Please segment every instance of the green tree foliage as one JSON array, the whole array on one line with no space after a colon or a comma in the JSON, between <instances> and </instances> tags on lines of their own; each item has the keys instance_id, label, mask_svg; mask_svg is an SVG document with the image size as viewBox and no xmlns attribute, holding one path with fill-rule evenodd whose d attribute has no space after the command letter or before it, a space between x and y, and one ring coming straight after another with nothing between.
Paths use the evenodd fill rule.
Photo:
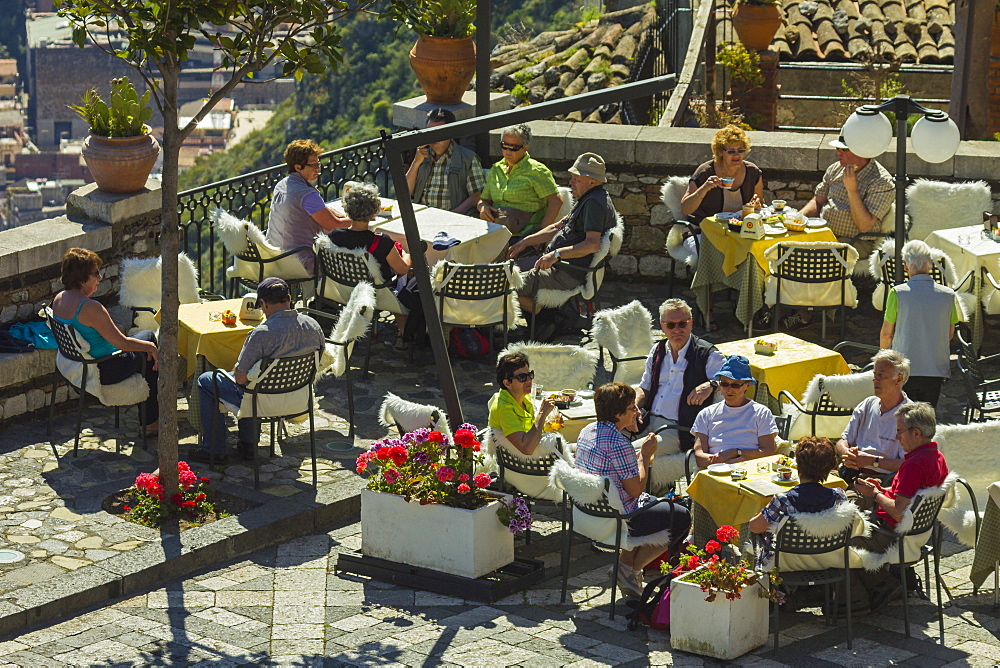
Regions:
<instances>
[{"instance_id":1,"label":"green tree foliage","mask_svg":"<svg viewBox=\"0 0 1000 668\"><path fill-rule=\"evenodd\" d=\"M16 58L19 73L23 77L26 72L26 45L27 41L25 17L25 0L0 0L0 48L0 58Z\"/></svg>"}]
</instances>

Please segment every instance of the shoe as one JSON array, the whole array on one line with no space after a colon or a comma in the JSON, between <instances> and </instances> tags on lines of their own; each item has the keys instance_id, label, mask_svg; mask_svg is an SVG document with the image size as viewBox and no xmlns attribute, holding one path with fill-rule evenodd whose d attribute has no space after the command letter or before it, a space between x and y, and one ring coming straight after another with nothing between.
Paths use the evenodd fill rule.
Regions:
<instances>
[{"instance_id":1,"label":"shoe","mask_svg":"<svg viewBox=\"0 0 1000 668\"><path fill-rule=\"evenodd\" d=\"M785 332L797 331L803 329L811 324L811 319L807 320L800 315L801 314L797 312L786 316L781 321L781 327Z\"/></svg>"},{"instance_id":2,"label":"shoe","mask_svg":"<svg viewBox=\"0 0 1000 668\"><path fill-rule=\"evenodd\" d=\"M768 309L758 314L753 320L753 328L756 330L767 330L773 328L773 310Z\"/></svg>"},{"instance_id":3,"label":"shoe","mask_svg":"<svg viewBox=\"0 0 1000 668\"><path fill-rule=\"evenodd\" d=\"M257 444L252 444L241 441L238 441L237 450L241 459L244 461L252 461L253 459L254 449Z\"/></svg>"},{"instance_id":4,"label":"shoe","mask_svg":"<svg viewBox=\"0 0 1000 668\"><path fill-rule=\"evenodd\" d=\"M619 564L617 583L622 592L628 595L641 596L643 589L642 571L635 571L629 567L623 564ZM614 570L613 563L608 576L613 576Z\"/></svg>"},{"instance_id":5,"label":"shoe","mask_svg":"<svg viewBox=\"0 0 1000 668\"><path fill-rule=\"evenodd\" d=\"M223 454L217 453L213 455L203 448L200 447L189 450L187 459L195 462L202 463L227 464L229 459L228 454Z\"/></svg>"},{"instance_id":6,"label":"shoe","mask_svg":"<svg viewBox=\"0 0 1000 668\"><path fill-rule=\"evenodd\" d=\"M885 581L869 595L871 611L875 611L882 607L887 603L901 597L902 589L897 579L890 579Z\"/></svg>"},{"instance_id":7,"label":"shoe","mask_svg":"<svg viewBox=\"0 0 1000 668\"><path fill-rule=\"evenodd\" d=\"M403 352L409 350L410 344L402 339L402 337L398 337L392 347L395 351L399 352Z\"/></svg>"}]
</instances>

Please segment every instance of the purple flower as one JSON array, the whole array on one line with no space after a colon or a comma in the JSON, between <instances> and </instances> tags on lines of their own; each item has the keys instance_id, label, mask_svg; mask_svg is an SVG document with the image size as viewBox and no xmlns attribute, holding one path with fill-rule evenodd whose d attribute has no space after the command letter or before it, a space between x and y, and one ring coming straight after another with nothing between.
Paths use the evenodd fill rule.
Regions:
<instances>
[{"instance_id":1,"label":"purple flower","mask_svg":"<svg viewBox=\"0 0 1000 668\"><path fill-rule=\"evenodd\" d=\"M419 444L428 441L428 436L431 430L426 428L418 428L409 434L412 438L413 443Z\"/></svg>"},{"instance_id":2,"label":"purple flower","mask_svg":"<svg viewBox=\"0 0 1000 668\"><path fill-rule=\"evenodd\" d=\"M465 429L469 430L473 432L477 432L478 430L476 426L469 423L464 423L457 429L461 430L465 430Z\"/></svg>"},{"instance_id":3,"label":"purple flower","mask_svg":"<svg viewBox=\"0 0 1000 668\"><path fill-rule=\"evenodd\" d=\"M413 461L418 464L424 466L428 464L430 460L430 455L426 452L417 452L413 457Z\"/></svg>"}]
</instances>

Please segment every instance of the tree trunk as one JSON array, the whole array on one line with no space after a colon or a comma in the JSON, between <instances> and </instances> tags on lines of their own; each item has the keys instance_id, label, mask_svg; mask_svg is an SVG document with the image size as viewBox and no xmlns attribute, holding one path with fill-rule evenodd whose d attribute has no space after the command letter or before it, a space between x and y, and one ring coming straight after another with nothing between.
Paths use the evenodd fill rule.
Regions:
<instances>
[{"instance_id":1,"label":"tree trunk","mask_svg":"<svg viewBox=\"0 0 1000 668\"><path fill-rule=\"evenodd\" d=\"M163 89L163 115L164 123L163 146L161 237L160 241L162 273L161 318L159 333L159 392L160 428L158 443L158 458L161 480L167 500L178 491L178 433L177 410L178 370L178 273L179 233L177 208L179 151L182 139L178 123L177 93L180 65L172 58L160 65Z\"/></svg>"}]
</instances>

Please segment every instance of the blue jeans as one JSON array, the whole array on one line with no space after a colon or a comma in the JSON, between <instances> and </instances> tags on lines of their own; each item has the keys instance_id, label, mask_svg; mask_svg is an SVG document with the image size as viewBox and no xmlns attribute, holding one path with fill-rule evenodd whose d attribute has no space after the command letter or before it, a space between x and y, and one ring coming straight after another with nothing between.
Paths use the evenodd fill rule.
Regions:
<instances>
[{"instance_id":1,"label":"blue jeans","mask_svg":"<svg viewBox=\"0 0 1000 668\"><path fill-rule=\"evenodd\" d=\"M221 373L217 375L218 395L216 393L213 378L217 374L212 371L201 373L197 381L199 390L201 413L201 447L206 450L213 451L217 454L225 454L227 450L226 441L226 432L224 415L218 411L217 406L220 399L237 406L241 403L244 393L244 388L233 381L227 376ZM238 420L238 438L242 443L257 444L259 440L259 429L252 418L243 418Z\"/></svg>"}]
</instances>

